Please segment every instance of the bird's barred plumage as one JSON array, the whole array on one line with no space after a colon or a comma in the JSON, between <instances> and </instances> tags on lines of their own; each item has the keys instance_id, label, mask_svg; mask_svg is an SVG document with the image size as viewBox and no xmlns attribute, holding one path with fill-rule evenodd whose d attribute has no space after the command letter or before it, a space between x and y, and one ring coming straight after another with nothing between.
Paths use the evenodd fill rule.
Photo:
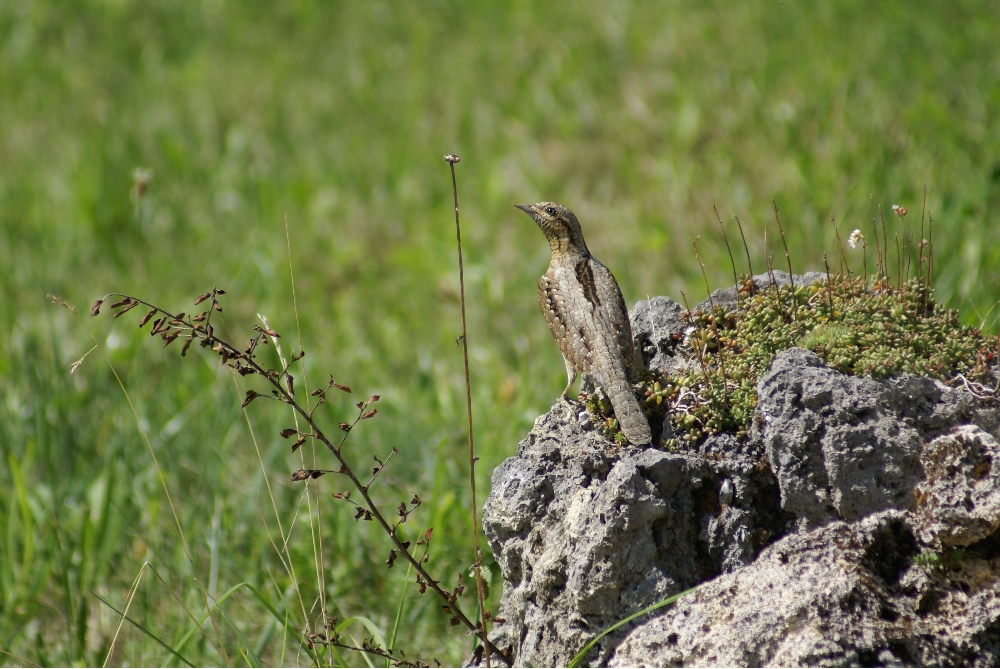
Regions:
<instances>
[{"instance_id":1,"label":"bird's barred plumage","mask_svg":"<svg viewBox=\"0 0 1000 669\"><path fill-rule=\"evenodd\" d=\"M633 344L628 314L620 289L612 273L589 253L576 217L566 208L554 203L543 202L535 205L517 205L535 220L549 241L552 257L548 271L539 279L538 290L539 304L566 363L568 382L564 396L580 373L600 387L611 402L623 433L634 444L645 444L651 441L650 428L634 394L631 384L632 375L642 364Z\"/></svg>"}]
</instances>

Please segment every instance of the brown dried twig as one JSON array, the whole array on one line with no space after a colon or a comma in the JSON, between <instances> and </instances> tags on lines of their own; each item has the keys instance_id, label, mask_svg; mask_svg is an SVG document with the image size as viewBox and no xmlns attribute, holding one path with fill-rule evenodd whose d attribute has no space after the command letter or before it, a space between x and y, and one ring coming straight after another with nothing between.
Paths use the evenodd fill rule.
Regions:
<instances>
[{"instance_id":1,"label":"brown dried twig","mask_svg":"<svg viewBox=\"0 0 1000 669\"><path fill-rule=\"evenodd\" d=\"M373 418L378 411L370 406L380 399L376 394L357 404L358 413L351 423L339 423L343 435L339 440L330 438L314 418L315 409L322 404L331 388L350 393L350 388L337 382L331 377L325 389L318 389L310 395L320 398L310 410L296 400L294 380L287 370L292 363L305 356L302 350L278 369L266 368L257 360L258 348L269 345L269 338L280 338L274 329L254 326L255 335L242 350L217 335L211 324L212 313L223 311L218 299L225 294L224 290L215 288L196 298L196 306L211 300L210 307L196 315L173 313L151 303L126 294L111 293L93 303L91 316L99 315L101 306L110 298L120 298L110 306L120 310L112 315L116 318L141 305L150 310L139 320L139 328L152 321L151 336L159 335L165 347L182 338L184 342L180 355L185 356L193 342L219 356L220 364L228 366L241 376L260 376L271 386L269 396L252 389L247 391L242 406L246 407L258 398L266 398L288 404L308 426L309 430L287 429L281 433L286 439L296 435L299 446L307 438L314 438L327 447L339 464L339 469L302 469L293 474L294 481L320 478L328 473L347 477L364 502L354 503L360 511L355 520L376 521L395 546L394 551L412 565L417 574L417 582L431 589L446 602L454 625L464 625L483 641L491 652L509 665L509 660L488 640L482 626L473 623L456 604L461 590L448 591L429 575L421 563L426 554L419 560L409 550L410 542L402 541L396 531L400 523L391 524L370 496L370 485L376 480L374 475L367 485L360 480L343 453L343 447L352 430L360 421ZM338 499L347 499L347 495L337 494Z\"/></svg>"}]
</instances>

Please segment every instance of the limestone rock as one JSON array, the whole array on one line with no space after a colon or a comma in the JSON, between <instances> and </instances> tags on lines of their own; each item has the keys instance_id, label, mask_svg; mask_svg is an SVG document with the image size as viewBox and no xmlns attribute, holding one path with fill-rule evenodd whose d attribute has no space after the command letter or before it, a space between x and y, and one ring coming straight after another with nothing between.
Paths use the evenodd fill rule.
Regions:
<instances>
[{"instance_id":1,"label":"limestone rock","mask_svg":"<svg viewBox=\"0 0 1000 669\"><path fill-rule=\"evenodd\" d=\"M499 614L506 622L494 628L491 637L500 649L511 648L517 665L565 665L582 646L608 626L634 612L717 574L747 565L764 542L784 528L787 519L777 507L777 488L769 472L747 459L718 460L690 454L670 454L651 448L615 447L596 431L587 431L581 423L578 404L562 400L547 414L539 418L530 434L519 444L517 455L494 470L492 490L484 510L484 530L505 581Z\"/></svg>"},{"instance_id":2,"label":"limestone rock","mask_svg":"<svg viewBox=\"0 0 1000 669\"><path fill-rule=\"evenodd\" d=\"M915 488L916 510L920 523L918 532L922 541L937 548L952 546L966 546L984 539L1000 529L1000 446L995 438L975 425L962 425L951 432L935 439L923 449L920 458L926 477Z\"/></svg>"},{"instance_id":3,"label":"limestone rock","mask_svg":"<svg viewBox=\"0 0 1000 669\"><path fill-rule=\"evenodd\" d=\"M834 522L808 532L787 536L765 549L753 564L719 577L677 602L671 609L634 629L615 649L608 666L995 666L1000 658L1000 557L976 560L969 574L954 572L929 579L913 562L918 546L906 512L884 511L853 523ZM945 587L949 595L930 608L920 606L920 597L935 587ZM963 590L955 585L963 580L974 584Z\"/></svg>"}]
</instances>

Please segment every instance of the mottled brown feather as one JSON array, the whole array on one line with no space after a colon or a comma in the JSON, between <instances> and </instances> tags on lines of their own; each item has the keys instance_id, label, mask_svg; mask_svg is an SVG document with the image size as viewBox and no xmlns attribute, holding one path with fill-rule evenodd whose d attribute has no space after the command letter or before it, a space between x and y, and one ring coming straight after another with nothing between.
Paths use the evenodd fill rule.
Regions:
<instances>
[{"instance_id":1,"label":"mottled brown feather","mask_svg":"<svg viewBox=\"0 0 1000 669\"><path fill-rule=\"evenodd\" d=\"M623 433L632 443L641 444L651 442L650 428L631 387L631 377L642 364L633 345L628 313L619 287L610 270L590 255L575 217L569 210L553 203L541 203L536 205L520 207L534 218L549 240L552 256L548 270L538 282L539 303L551 331L567 364L568 371L582 374L604 390L614 409Z\"/></svg>"}]
</instances>

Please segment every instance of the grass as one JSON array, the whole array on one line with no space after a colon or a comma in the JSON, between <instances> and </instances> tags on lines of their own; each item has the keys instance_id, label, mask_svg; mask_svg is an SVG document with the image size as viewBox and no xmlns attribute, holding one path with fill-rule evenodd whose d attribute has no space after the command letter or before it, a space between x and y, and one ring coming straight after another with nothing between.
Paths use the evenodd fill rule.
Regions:
<instances>
[{"instance_id":1,"label":"grass","mask_svg":"<svg viewBox=\"0 0 1000 669\"><path fill-rule=\"evenodd\" d=\"M562 390L562 363L534 303L535 282L549 260L544 240L509 205L546 199L560 201L578 213L594 254L614 271L629 302L655 294L705 293L688 239L697 235L712 287L731 285L731 268L710 207L741 216L757 270L764 268L763 229L777 198L796 271L822 268L822 252L834 250L833 215L844 237L855 227L870 235L869 199L918 211L924 182L934 220L937 300L977 327L1000 292L997 210L1000 205L1000 59L994 45L1000 14L986 5L836 2L816 6L790 2L637 4L437 3L426 5L287 3L39 2L0 4L0 344L0 483L12 494L0 496L0 649L41 665L102 663L119 618L90 595L91 590L118 607L145 560L164 578L143 577L128 615L173 644L193 625L184 610L204 611L192 575L217 597L246 581L283 612L293 600L260 518L267 491L233 383L211 359L196 354L179 366L125 319L89 323L127 387L160 462L194 555L194 574L183 553L152 463L114 377L95 351L72 377L68 367L93 345L81 318L48 304L45 294L56 292L81 308L112 289L145 296L180 310L213 283L231 295L219 326L228 336L244 331L260 311L282 332L294 332L283 223L288 218L308 376L314 386L331 371L360 395L381 394L379 418L351 437L359 459L400 447L387 481L424 499L421 522L434 527L438 573L461 571L471 565L464 466L464 374L454 338L461 332L446 151L459 153L479 490L488 491L490 474ZM389 631L406 572L384 568L386 545L330 500L322 509L329 603L342 620L361 615ZM299 466L277 434L289 418L277 408L250 413L285 529L299 510L291 547L307 601L316 596L307 523L287 474ZM458 664L472 648L431 600L409 588L398 643L410 654ZM225 602L226 615L268 664L306 662L254 596L241 588ZM126 624L111 662L152 665L168 658L156 643ZM198 634L183 649L196 665L224 661ZM153 172L141 201L132 196L134 168ZM225 627L230 659L241 664L240 635ZM345 420L350 403L328 406L329 420ZM490 607L499 601L496 567Z\"/></svg>"}]
</instances>

